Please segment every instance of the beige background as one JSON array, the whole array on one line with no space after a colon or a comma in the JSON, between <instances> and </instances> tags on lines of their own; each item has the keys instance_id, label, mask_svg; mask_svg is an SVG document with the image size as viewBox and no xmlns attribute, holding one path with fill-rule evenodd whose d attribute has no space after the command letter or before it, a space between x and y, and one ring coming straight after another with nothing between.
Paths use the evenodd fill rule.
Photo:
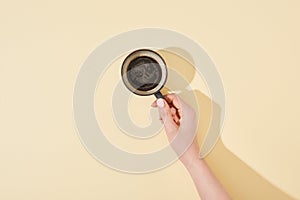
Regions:
<instances>
[{"instance_id":1,"label":"beige background","mask_svg":"<svg viewBox=\"0 0 300 200\"><path fill-rule=\"evenodd\" d=\"M299 159L300 141L298 121L300 109L299 79L299 36L300 2L295 0L279 1L158 1L145 2L132 1L0 1L0 8L0 132L1 136L0 145L0 199L199 199L190 177L179 162L167 168L154 173L142 175L131 175L117 172L101 165L89 155L80 142L75 130L72 112L72 93L77 74L83 62L94 48L113 35L136 28L145 27L158 27L171 29L182 33L192 38L203 46L214 60L223 79L227 98L227 113L222 139L211 154L206 158L209 164L235 199L281 199L300 198L300 163ZM148 106L152 99L134 99L139 104Z\"/></svg>"}]
</instances>

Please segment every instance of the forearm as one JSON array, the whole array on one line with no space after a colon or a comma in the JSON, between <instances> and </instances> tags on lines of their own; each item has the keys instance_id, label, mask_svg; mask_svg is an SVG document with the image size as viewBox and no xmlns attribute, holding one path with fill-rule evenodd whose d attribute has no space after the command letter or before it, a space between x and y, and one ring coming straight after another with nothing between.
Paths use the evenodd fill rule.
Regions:
<instances>
[{"instance_id":1,"label":"forearm","mask_svg":"<svg viewBox=\"0 0 300 200\"><path fill-rule=\"evenodd\" d=\"M202 200L228 200L231 198L230 197L226 191L214 175L213 173L203 159L197 159L199 158L195 159L187 166L186 167L192 178L194 182L198 192Z\"/></svg>"},{"instance_id":2,"label":"forearm","mask_svg":"<svg viewBox=\"0 0 300 200\"><path fill-rule=\"evenodd\" d=\"M185 153L180 157L181 162L185 165L189 172L195 184L199 194L202 200L226 200L230 199L228 194L210 170L205 161L198 158L199 152L199 146L195 138L193 142L189 147ZM197 121L195 113L193 109L183 102L180 98L173 94L165 95L165 99L160 98L151 105L154 107L158 107L161 119L164 124L165 131L170 142L181 132L190 133L196 133L196 125ZM175 145L174 149L176 153L177 148ZM181 144L179 144L179 150Z\"/></svg>"}]
</instances>

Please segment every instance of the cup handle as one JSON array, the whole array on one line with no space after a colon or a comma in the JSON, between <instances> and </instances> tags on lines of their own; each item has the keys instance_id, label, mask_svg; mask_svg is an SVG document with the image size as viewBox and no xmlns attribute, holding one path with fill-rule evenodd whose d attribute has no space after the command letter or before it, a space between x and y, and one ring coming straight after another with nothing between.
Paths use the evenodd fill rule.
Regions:
<instances>
[{"instance_id":1,"label":"cup handle","mask_svg":"<svg viewBox=\"0 0 300 200\"><path fill-rule=\"evenodd\" d=\"M164 97L160 91L159 91L155 93L154 94L157 99L161 98L164 99Z\"/></svg>"}]
</instances>

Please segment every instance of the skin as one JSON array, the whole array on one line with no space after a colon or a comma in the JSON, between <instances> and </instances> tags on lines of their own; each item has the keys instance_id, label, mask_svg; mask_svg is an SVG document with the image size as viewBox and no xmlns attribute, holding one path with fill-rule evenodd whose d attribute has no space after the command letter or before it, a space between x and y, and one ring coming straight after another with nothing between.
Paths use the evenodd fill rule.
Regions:
<instances>
[{"instance_id":1,"label":"skin","mask_svg":"<svg viewBox=\"0 0 300 200\"><path fill-rule=\"evenodd\" d=\"M204 160L199 157L199 146L197 142L196 138L194 138L193 142L180 158L180 160L183 164L189 173L197 189L198 193L202 200L227 200L231 199L229 195L212 172L209 167ZM185 127L196 127L197 120L195 118L195 113L193 109L180 99L177 95L173 94L169 94L164 96L165 99L159 99L152 103L151 107L157 107L159 111L161 121L164 125L165 131L169 141L171 141L177 135L179 131L183 131L184 134L195 134L195 129L187 128ZM176 153L177 147L173 147Z\"/></svg>"}]
</instances>

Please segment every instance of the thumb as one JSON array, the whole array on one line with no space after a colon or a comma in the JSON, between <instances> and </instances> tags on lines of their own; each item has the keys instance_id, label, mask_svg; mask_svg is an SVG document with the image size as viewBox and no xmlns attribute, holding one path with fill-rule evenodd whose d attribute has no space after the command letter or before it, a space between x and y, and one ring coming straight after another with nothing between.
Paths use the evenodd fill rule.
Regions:
<instances>
[{"instance_id":1,"label":"thumb","mask_svg":"<svg viewBox=\"0 0 300 200\"><path fill-rule=\"evenodd\" d=\"M160 116L163 122L165 129L166 132L168 136L170 136L176 132L178 128L177 124L174 122L169 105L168 104L164 99L160 98L157 100L157 104Z\"/></svg>"}]
</instances>

